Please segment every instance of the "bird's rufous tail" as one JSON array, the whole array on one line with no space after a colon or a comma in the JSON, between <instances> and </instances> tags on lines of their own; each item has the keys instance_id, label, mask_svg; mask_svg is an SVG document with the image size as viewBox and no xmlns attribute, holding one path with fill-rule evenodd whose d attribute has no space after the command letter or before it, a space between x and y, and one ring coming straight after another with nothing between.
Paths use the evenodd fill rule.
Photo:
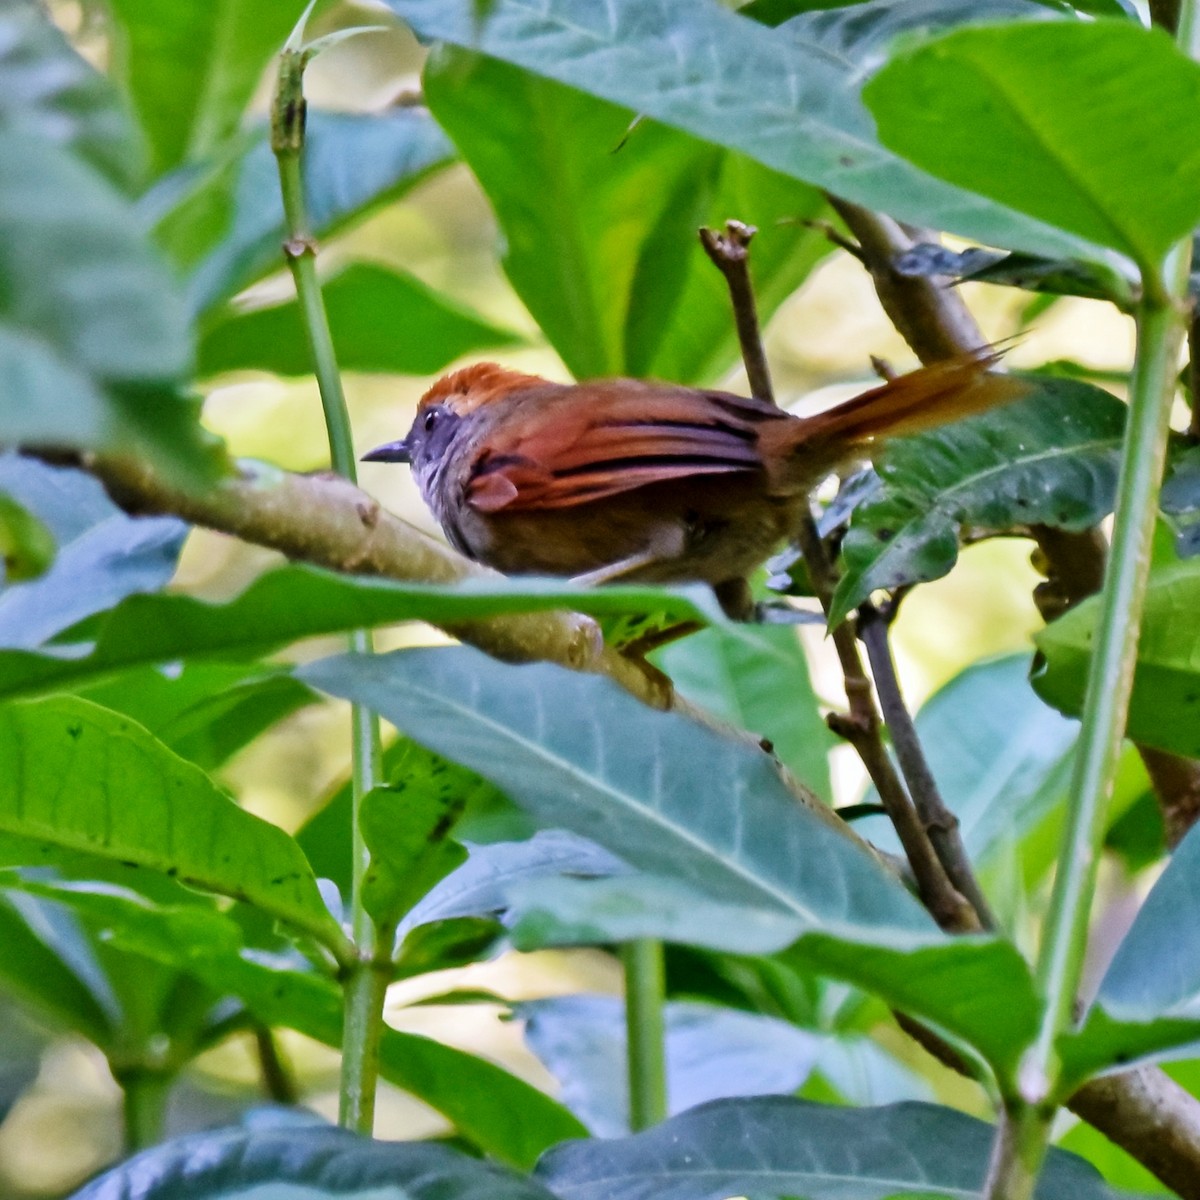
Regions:
<instances>
[{"instance_id":1,"label":"bird's rufous tail","mask_svg":"<svg viewBox=\"0 0 1200 1200\"><path fill-rule=\"evenodd\" d=\"M814 448L822 442L850 448L883 439L922 432L1006 404L1029 391L1026 383L991 370L1002 354L994 348L984 348L979 351L927 366L890 380L824 412L803 420L802 445Z\"/></svg>"}]
</instances>

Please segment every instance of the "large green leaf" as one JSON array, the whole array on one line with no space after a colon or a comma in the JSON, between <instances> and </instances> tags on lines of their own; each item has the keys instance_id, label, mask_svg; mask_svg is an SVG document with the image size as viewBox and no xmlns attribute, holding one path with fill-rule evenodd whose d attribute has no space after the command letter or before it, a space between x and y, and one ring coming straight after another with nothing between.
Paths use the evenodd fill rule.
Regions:
<instances>
[{"instance_id":1,"label":"large green leaf","mask_svg":"<svg viewBox=\"0 0 1200 1200\"><path fill-rule=\"evenodd\" d=\"M179 595L132 596L102 617L91 654L79 658L0 650L0 697L36 694L93 681L133 666L207 656L238 660L309 636L408 620L455 622L519 612L576 609L597 614L660 610L680 620L725 621L711 593L702 588L615 587L592 590L553 579L481 580L450 587L400 583L376 578L357 578L304 566L288 566L264 575L228 604L214 604Z\"/></svg>"},{"instance_id":2,"label":"large green leaf","mask_svg":"<svg viewBox=\"0 0 1200 1200\"><path fill-rule=\"evenodd\" d=\"M497 0L485 22L479 23L459 0L387 0L388 5L422 37L444 40L513 63L754 158L766 166L865 205L990 244L1069 258L1096 252L1085 241L1020 216L921 173L880 146L858 92L871 51L854 60L834 55L818 42L764 27L727 10L713 0L663 0L649 7L641 0L615 0L600 6L592 0L554 0L534 6L519 0ZM1006 2L1000 10L980 3L979 19L994 11L1010 17L1018 6ZM1026 12L1045 17L1046 9L1031 3Z\"/></svg>"},{"instance_id":3,"label":"large green leaf","mask_svg":"<svg viewBox=\"0 0 1200 1200\"><path fill-rule=\"evenodd\" d=\"M315 1119L264 1115L233 1129L212 1130L172 1140L142 1152L90 1182L74 1194L73 1200L124 1200L135 1192L140 1200L173 1200L185 1194L192 1200L230 1200L234 1197L271 1196L310 1200L439 1200L554 1200L544 1187L513 1172L440 1145L372 1140L322 1123Z\"/></svg>"},{"instance_id":4,"label":"large green leaf","mask_svg":"<svg viewBox=\"0 0 1200 1200\"><path fill-rule=\"evenodd\" d=\"M1200 600L1200 564L1195 559L1151 570L1126 732L1133 740L1189 757L1200 757L1200 630L1195 617ZM1098 606L1096 599L1088 599L1040 632L1035 639L1044 660L1033 676L1034 687L1049 704L1073 716L1080 713Z\"/></svg>"},{"instance_id":5,"label":"large green leaf","mask_svg":"<svg viewBox=\"0 0 1200 1200\"><path fill-rule=\"evenodd\" d=\"M193 312L206 313L264 275L284 267L281 246L286 235L277 167L263 130L258 129L208 161L180 169L167 176L140 201L139 213L165 251L188 276L187 297ZM323 240L399 196L453 160L453 149L426 110L406 107L377 116L312 111L309 116L303 170L313 234Z\"/></svg>"},{"instance_id":6,"label":"large green leaf","mask_svg":"<svg viewBox=\"0 0 1200 1200\"><path fill-rule=\"evenodd\" d=\"M291 0L223 0L219 3L181 5L171 0L109 0L116 74L126 91L151 148L155 176L189 158L199 158L211 152L235 129L256 85L298 18L300 8Z\"/></svg>"},{"instance_id":7,"label":"large green leaf","mask_svg":"<svg viewBox=\"0 0 1200 1200\"><path fill-rule=\"evenodd\" d=\"M432 56L425 73L425 91L434 115L450 134L491 200L504 235L504 267L516 290L570 370L580 379L605 375L657 376L685 382L710 379L730 366L738 348L724 285L697 242L697 227L736 217L761 229L754 255L758 305L766 315L796 287L831 244L802 223L825 210L821 194L741 157L652 122L634 123L632 112L499 61L457 52Z\"/></svg>"},{"instance_id":8,"label":"large green leaf","mask_svg":"<svg viewBox=\"0 0 1200 1200\"><path fill-rule=\"evenodd\" d=\"M995 1131L991 1126L951 1109L928 1104L907 1103L878 1108L829 1107L785 1096L714 1101L633 1137L572 1143L552 1150L540 1163L534 1175L564 1200L597 1200L620 1193L622 1200L719 1200L735 1195L827 1197L838 1200L890 1200L900 1194L975 1200L980 1196ZM1115 1194L1088 1164L1072 1155L1052 1149L1035 1191L1036 1200L1115 1200Z\"/></svg>"},{"instance_id":9,"label":"large green leaf","mask_svg":"<svg viewBox=\"0 0 1200 1200\"><path fill-rule=\"evenodd\" d=\"M299 846L278 828L240 809L195 766L177 757L130 720L79 698L56 697L33 703L8 705L0 709L0 743L8 768L0 782L0 831L57 850L80 851L118 862L131 862L211 891L244 900L333 946L345 940L323 903Z\"/></svg>"},{"instance_id":10,"label":"large green leaf","mask_svg":"<svg viewBox=\"0 0 1200 1200\"><path fill-rule=\"evenodd\" d=\"M344 371L383 372L419 375L433 374L468 352L518 342L517 335L491 324L437 294L410 275L375 265L357 262L324 282L323 291L339 366ZM228 309L207 323L198 348L198 370L201 375L248 369L303 376L313 369L298 304L293 301L248 310Z\"/></svg>"},{"instance_id":11,"label":"large green leaf","mask_svg":"<svg viewBox=\"0 0 1200 1200\"><path fill-rule=\"evenodd\" d=\"M767 755L675 714L650 712L610 682L544 665L509 668L465 647L323 660L300 669L301 678L327 692L367 704L416 740L491 779L544 824L566 828L593 840L682 895L674 913L631 892L616 909L622 921L644 921L644 936L666 936L698 925L687 899L698 892L710 905L704 928L687 936L725 946L754 913L764 914L781 947L802 937L797 952L837 976L850 979L938 1022L977 1047L1004 1073L1012 1068L1037 1019L1029 972L1012 946L990 939L949 939L939 933L909 894L868 855L795 800ZM957 973L979 981L960 989L947 984Z\"/></svg>"},{"instance_id":12,"label":"large green leaf","mask_svg":"<svg viewBox=\"0 0 1200 1200\"><path fill-rule=\"evenodd\" d=\"M1111 510L1124 422L1125 407L1108 392L1074 380L1028 377L1032 394L997 410L890 444L876 462L883 490L856 510L843 544L844 573L835 595L830 620L834 625L875 590L939 578L953 568L964 529L974 534L1001 533L1038 523L1077 531L1092 526Z\"/></svg>"},{"instance_id":13,"label":"large green leaf","mask_svg":"<svg viewBox=\"0 0 1200 1200\"><path fill-rule=\"evenodd\" d=\"M120 186L130 187L138 177L143 156L132 126L112 84L74 51L38 0L7 0L0 12L0 127L16 127L45 140L64 146L93 165Z\"/></svg>"},{"instance_id":14,"label":"large green leaf","mask_svg":"<svg viewBox=\"0 0 1200 1200\"><path fill-rule=\"evenodd\" d=\"M1125 21L1035 23L960 30L924 46L902 52L866 86L864 96L876 118L882 141L929 172L1046 222L1128 255L1143 268L1157 273L1165 251L1200 222L1200 68L1165 33Z\"/></svg>"},{"instance_id":15,"label":"large green leaf","mask_svg":"<svg viewBox=\"0 0 1200 1200\"><path fill-rule=\"evenodd\" d=\"M31 884L37 891L71 905L120 948L198 977L217 993L237 996L264 1024L286 1026L333 1047L341 1046L343 1000L336 981L298 967L293 957L278 953L278 947L242 947L243 935L232 917L208 906L154 905L124 888ZM585 1132L578 1122L551 1098L493 1064L427 1038L385 1029L380 1048L380 1073L385 1079L419 1097L454 1123L463 1137L501 1160L527 1169L549 1145Z\"/></svg>"},{"instance_id":16,"label":"large green leaf","mask_svg":"<svg viewBox=\"0 0 1200 1200\"><path fill-rule=\"evenodd\" d=\"M806 656L793 627L732 625L727 628L708 630L668 646L657 660L681 692L724 720L770 740L775 755L805 784L820 797L832 796L827 753L836 741L823 721L809 676Z\"/></svg>"}]
</instances>

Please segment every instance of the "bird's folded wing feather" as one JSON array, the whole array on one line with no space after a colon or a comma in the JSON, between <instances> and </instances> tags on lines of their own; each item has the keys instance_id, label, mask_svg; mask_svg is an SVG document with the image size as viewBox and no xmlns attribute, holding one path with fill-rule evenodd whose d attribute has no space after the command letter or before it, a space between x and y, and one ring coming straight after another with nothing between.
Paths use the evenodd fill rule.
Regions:
<instances>
[{"instance_id":1,"label":"bird's folded wing feather","mask_svg":"<svg viewBox=\"0 0 1200 1200\"><path fill-rule=\"evenodd\" d=\"M507 430L499 430L474 470L467 489L467 501L480 512L510 512L571 507L671 479L763 469L757 438L760 424L781 418L779 411L768 404L721 393L616 381L576 387L564 401L538 408L538 420L514 420Z\"/></svg>"}]
</instances>

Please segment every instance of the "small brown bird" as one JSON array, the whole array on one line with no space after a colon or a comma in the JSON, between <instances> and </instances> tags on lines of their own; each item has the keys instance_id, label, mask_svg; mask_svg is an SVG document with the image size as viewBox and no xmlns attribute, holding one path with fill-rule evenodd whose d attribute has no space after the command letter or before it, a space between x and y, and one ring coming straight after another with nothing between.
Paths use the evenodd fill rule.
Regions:
<instances>
[{"instance_id":1,"label":"small brown bird","mask_svg":"<svg viewBox=\"0 0 1200 1200\"><path fill-rule=\"evenodd\" d=\"M483 362L441 377L423 396L408 436L367 453L365 461L410 462L423 497L456 549L505 573L571 576L595 583L616 579L664 582L704 581L732 595L794 528L811 491L832 471L872 454L884 439L935 427L1006 402L1026 389L1012 378L989 371L999 353L985 348L976 354L930 366L886 382L818 415L799 419L760 399L666 384L615 378L567 386Z\"/></svg>"}]
</instances>

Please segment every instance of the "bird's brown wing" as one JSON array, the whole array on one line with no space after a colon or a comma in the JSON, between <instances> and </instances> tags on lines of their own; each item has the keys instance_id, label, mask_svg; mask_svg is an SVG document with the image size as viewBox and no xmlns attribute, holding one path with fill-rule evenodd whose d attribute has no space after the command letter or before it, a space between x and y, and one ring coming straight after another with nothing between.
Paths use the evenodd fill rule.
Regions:
<instances>
[{"instance_id":1,"label":"bird's brown wing","mask_svg":"<svg viewBox=\"0 0 1200 1200\"><path fill-rule=\"evenodd\" d=\"M763 423L788 419L770 404L729 394L619 380L568 387L552 402L522 407L489 438L489 449L477 462L467 488L467 500L477 511L510 512L571 507L666 480L762 469L758 432Z\"/></svg>"}]
</instances>

